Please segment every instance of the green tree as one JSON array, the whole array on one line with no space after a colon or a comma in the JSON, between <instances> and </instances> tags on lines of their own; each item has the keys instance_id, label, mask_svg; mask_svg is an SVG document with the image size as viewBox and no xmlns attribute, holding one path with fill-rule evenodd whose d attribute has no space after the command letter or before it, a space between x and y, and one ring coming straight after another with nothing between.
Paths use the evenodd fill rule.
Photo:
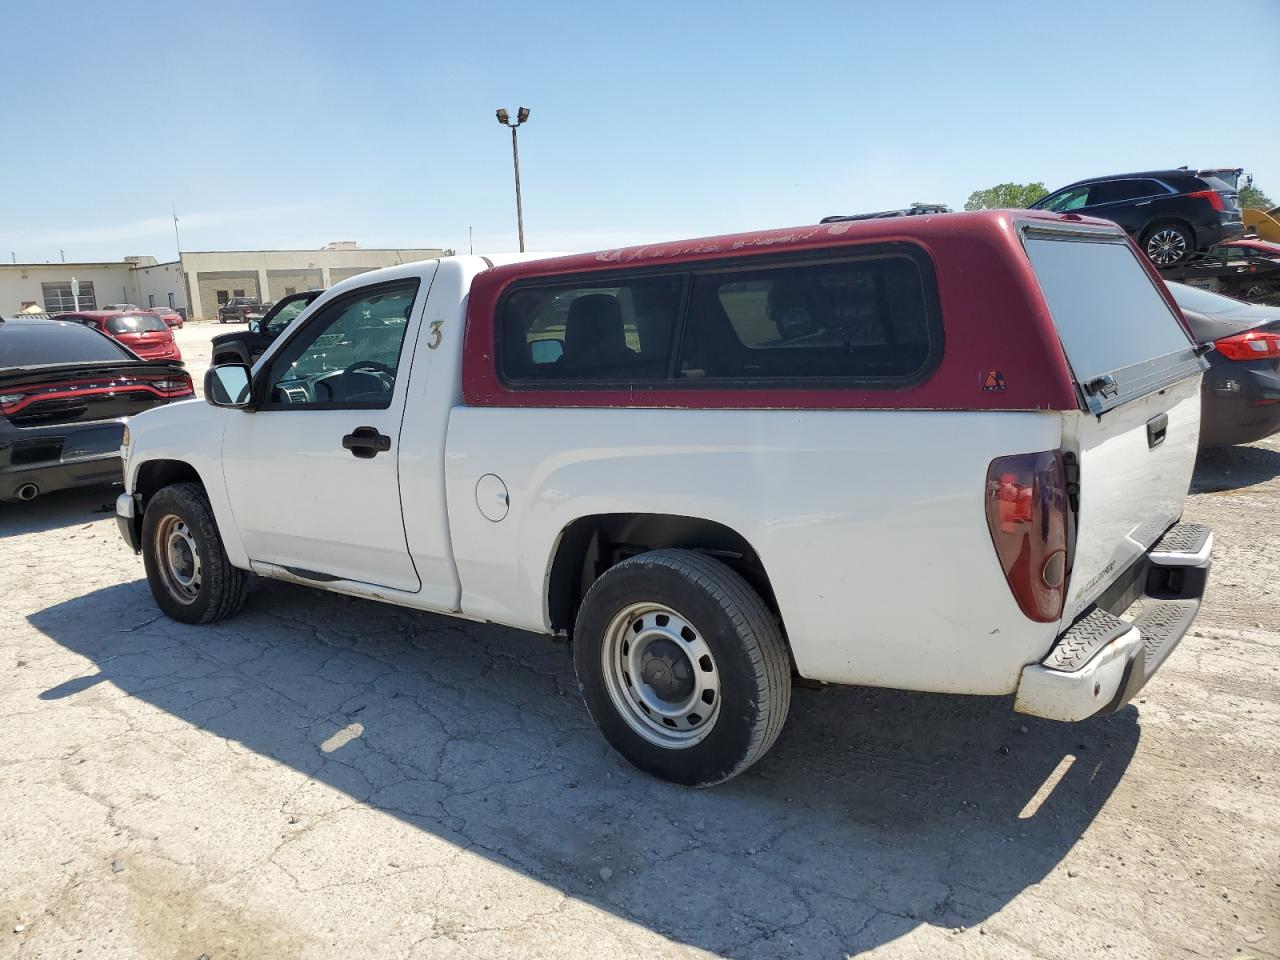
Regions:
<instances>
[{"instance_id":1,"label":"green tree","mask_svg":"<svg viewBox=\"0 0 1280 960\"><path fill-rule=\"evenodd\" d=\"M964 205L964 209L968 211L990 209L1025 208L1048 193L1043 183L1035 182L1026 184L1004 183L986 189L974 191Z\"/></svg>"},{"instance_id":2,"label":"green tree","mask_svg":"<svg viewBox=\"0 0 1280 960\"><path fill-rule=\"evenodd\" d=\"M1269 210L1275 207L1276 203L1262 191L1253 185L1242 186L1238 192L1239 203L1242 208L1252 208L1264 210Z\"/></svg>"}]
</instances>

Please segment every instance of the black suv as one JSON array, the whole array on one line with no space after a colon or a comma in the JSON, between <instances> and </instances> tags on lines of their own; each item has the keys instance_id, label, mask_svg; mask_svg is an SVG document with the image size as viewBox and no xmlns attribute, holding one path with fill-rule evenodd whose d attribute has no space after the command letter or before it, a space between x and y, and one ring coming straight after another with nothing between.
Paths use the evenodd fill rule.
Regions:
<instances>
[{"instance_id":1,"label":"black suv","mask_svg":"<svg viewBox=\"0 0 1280 960\"><path fill-rule=\"evenodd\" d=\"M1136 239L1157 267L1168 267L1182 262L1197 252L1242 235L1243 225L1236 187L1240 169L1196 170L1183 169L1141 172L1077 181L1032 204L1030 208L1061 213L1077 213L1114 221Z\"/></svg>"},{"instance_id":2,"label":"black suv","mask_svg":"<svg viewBox=\"0 0 1280 960\"><path fill-rule=\"evenodd\" d=\"M215 366L230 363L241 363L252 366L275 338L308 306L321 294L324 290L310 290L288 295L280 300L260 319L251 320L248 330L216 335L212 340L212 361Z\"/></svg>"}]
</instances>

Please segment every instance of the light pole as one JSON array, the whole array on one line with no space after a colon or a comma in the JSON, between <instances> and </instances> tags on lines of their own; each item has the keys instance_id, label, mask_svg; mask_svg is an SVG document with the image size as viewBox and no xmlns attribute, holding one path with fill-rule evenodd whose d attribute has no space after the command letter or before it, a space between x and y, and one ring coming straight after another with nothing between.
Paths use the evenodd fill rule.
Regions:
<instances>
[{"instance_id":1,"label":"light pole","mask_svg":"<svg viewBox=\"0 0 1280 960\"><path fill-rule=\"evenodd\" d=\"M513 154L517 215L520 253L525 251L519 166L517 128L529 119L530 110L526 107L520 107L517 112L516 120L512 124L507 110L501 108L496 111L496 116L499 123L510 128L512 136Z\"/></svg>"}]
</instances>

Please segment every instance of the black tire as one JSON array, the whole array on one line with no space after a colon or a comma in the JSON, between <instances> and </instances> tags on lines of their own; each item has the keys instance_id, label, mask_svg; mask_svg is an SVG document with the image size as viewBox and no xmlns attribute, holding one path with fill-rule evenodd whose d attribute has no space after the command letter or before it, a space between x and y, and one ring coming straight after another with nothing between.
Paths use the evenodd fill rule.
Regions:
<instances>
[{"instance_id":1,"label":"black tire","mask_svg":"<svg viewBox=\"0 0 1280 960\"><path fill-rule=\"evenodd\" d=\"M585 705L606 739L628 762L656 777L683 785L710 786L735 777L760 759L776 741L788 714L791 692L790 658L778 624L760 597L741 576L720 562L693 550L669 549L645 553L613 566L591 586L577 614L573 644L576 674ZM647 604L662 605L686 620L713 655L719 693L718 712L706 720L711 729L691 746L661 746L636 730L636 721L625 716L627 707L616 702L606 678L605 657L615 628L631 638L625 612ZM634 689L627 674L626 689Z\"/></svg>"},{"instance_id":2,"label":"black tire","mask_svg":"<svg viewBox=\"0 0 1280 960\"><path fill-rule=\"evenodd\" d=\"M185 482L161 488L148 502L142 524L142 553L149 586L159 607L170 618L187 623L210 623L229 618L239 612L246 598L249 578L246 572L233 566L228 559L204 490L199 483ZM182 525L180 539L195 545L196 580L185 592L169 559L160 555L164 548L157 541L162 537L168 542L178 524Z\"/></svg>"},{"instance_id":3,"label":"black tire","mask_svg":"<svg viewBox=\"0 0 1280 960\"><path fill-rule=\"evenodd\" d=\"M1186 224L1175 221L1165 221L1154 224L1143 233L1141 242L1143 251L1157 267L1170 267L1185 261L1196 253L1196 243L1194 233Z\"/></svg>"}]
</instances>

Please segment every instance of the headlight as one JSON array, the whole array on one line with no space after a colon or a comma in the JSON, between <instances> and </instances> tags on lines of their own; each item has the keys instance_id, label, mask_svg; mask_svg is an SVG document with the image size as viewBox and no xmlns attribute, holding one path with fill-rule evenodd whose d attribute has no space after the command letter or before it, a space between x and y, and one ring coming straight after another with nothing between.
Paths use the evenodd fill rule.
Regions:
<instances>
[{"instance_id":1,"label":"headlight","mask_svg":"<svg viewBox=\"0 0 1280 960\"><path fill-rule=\"evenodd\" d=\"M128 425L125 425L122 438L121 445L122 453L126 453L131 444L131 434Z\"/></svg>"}]
</instances>

